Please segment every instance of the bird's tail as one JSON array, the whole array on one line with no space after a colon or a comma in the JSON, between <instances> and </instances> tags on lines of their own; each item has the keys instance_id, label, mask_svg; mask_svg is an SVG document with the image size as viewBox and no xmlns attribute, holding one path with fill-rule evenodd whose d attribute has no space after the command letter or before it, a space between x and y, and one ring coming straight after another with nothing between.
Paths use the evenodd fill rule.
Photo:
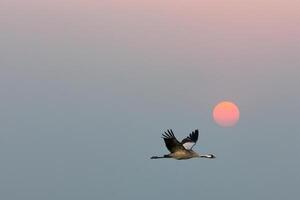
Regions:
<instances>
[{"instance_id":1,"label":"bird's tail","mask_svg":"<svg viewBox=\"0 0 300 200\"><path fill-rule=\"evenodd\" d=\"M165 156L153 156L149 159L155 159L168 158L172 158L168 155L163 155Z\"/></svg>"}]
</instances>

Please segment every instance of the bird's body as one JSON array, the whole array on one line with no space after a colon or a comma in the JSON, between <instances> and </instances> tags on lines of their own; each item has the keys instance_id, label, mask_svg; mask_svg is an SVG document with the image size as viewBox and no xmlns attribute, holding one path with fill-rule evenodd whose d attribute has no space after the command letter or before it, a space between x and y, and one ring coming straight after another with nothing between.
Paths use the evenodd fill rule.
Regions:
<instances>
[{"instance_id":1,"label":"bird's body","mask_svg":"<svg viewBox=\"0 0 300 200\"><path fill-rule=\"evenodd\" d=\"M172 130L167 130L163 136L167 149L170 151L170 154L165 155L160 157L161 156L154 156L150 158L152 159L167 158L173 158L179 160L202 157L203 158L214 158L216 157L212 154L199 154L191 149L193 148L193 147L196 143L198 139L199 131L197 130L191 133L188 137L184 138L181 142L178 141L174 135Z\"/></svg>"},{"instance_id":2,"label":"bird's body","mask_svg":"<svg viewBox=\"0 0 300 200\"><path fill-rule=\"evenodd\" d=\"M179 160L184 159L189 159L195 157L199 157L197 153L192 150L181 150L177 151L173 153L170 154L171 157Z\"/></svg>"}]
</instances>

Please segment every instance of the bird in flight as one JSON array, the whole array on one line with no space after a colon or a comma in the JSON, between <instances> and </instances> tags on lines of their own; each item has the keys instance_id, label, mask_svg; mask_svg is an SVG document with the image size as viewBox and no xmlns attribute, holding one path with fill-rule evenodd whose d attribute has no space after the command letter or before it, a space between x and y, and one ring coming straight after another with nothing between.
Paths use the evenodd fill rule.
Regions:
<instances>
[{"instance_id":1,"label":"bird in flight","mask_svg":"<svg viewBox=\"0 0 300 200\"><path fill-rule=\"evenodd\" d=\"M150 158L152 159L169 158L173 158L179 160L194 158L207 158L212 159L216 157L212 154L199 154L196 152L192 150L198 139L199 134L199 130L196 130L191 133L185 138L180 142L176 139L172 130L173 129L170 129L162 135L166 146L170 153L163 156L154 156Z\"/></svg>"}]
</instances>

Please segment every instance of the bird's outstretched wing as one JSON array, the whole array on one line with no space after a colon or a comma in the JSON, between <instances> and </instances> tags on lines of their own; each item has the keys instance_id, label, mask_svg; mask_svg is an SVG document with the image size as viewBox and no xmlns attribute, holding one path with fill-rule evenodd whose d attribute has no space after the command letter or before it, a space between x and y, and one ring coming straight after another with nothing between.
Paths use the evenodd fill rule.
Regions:
<instances>
[{"instance_id":1,"label":"bird's outstretched wing","mask_svg":"<svg viewBox=\"0 0 300 200\"><path fill-rule=\"evenodd\" d=\"M174 135L172 130L170 129L171 130L166 130L168 131L164 133L166 134L161 134L163 135L162 139L163 138L165 142L165 144L168 150L172 153L178 150L183 150L185 149L182 144L182 143L179 142Z\"/></svg>"},{"instance_id":2,"label":"bird's outstretched wing","mask_svg":"<svg viewBox=\"0 0 300 200\"><path fill-rule=\"evenodd\" d=\"M182 140L181 143L185 149L190 150L191 150L196 143L198 139L199 133L199 132L200 131L196 130L194 131L187 137Z\"/></svg>"}]
</instances>

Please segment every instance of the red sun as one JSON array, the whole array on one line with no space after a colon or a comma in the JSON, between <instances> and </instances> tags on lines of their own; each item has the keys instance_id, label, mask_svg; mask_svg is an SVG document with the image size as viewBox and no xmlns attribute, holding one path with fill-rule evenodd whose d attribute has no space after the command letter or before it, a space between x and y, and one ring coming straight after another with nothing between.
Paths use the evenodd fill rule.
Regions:
<instances>
[{"instance_id":1,"label":"red sun","mask_svg":"<svg viewBox=\"0 0 300 200\"><path fill-rule=\"evenodd\" d=\"M237 105L231 102L227 101L224 101L219 103L214 107L213 114L213 118L216 123L221 126L226 127L231 127L233 126L239 121L240 115L239 109Z\"/></svg>"}]
</instances>

